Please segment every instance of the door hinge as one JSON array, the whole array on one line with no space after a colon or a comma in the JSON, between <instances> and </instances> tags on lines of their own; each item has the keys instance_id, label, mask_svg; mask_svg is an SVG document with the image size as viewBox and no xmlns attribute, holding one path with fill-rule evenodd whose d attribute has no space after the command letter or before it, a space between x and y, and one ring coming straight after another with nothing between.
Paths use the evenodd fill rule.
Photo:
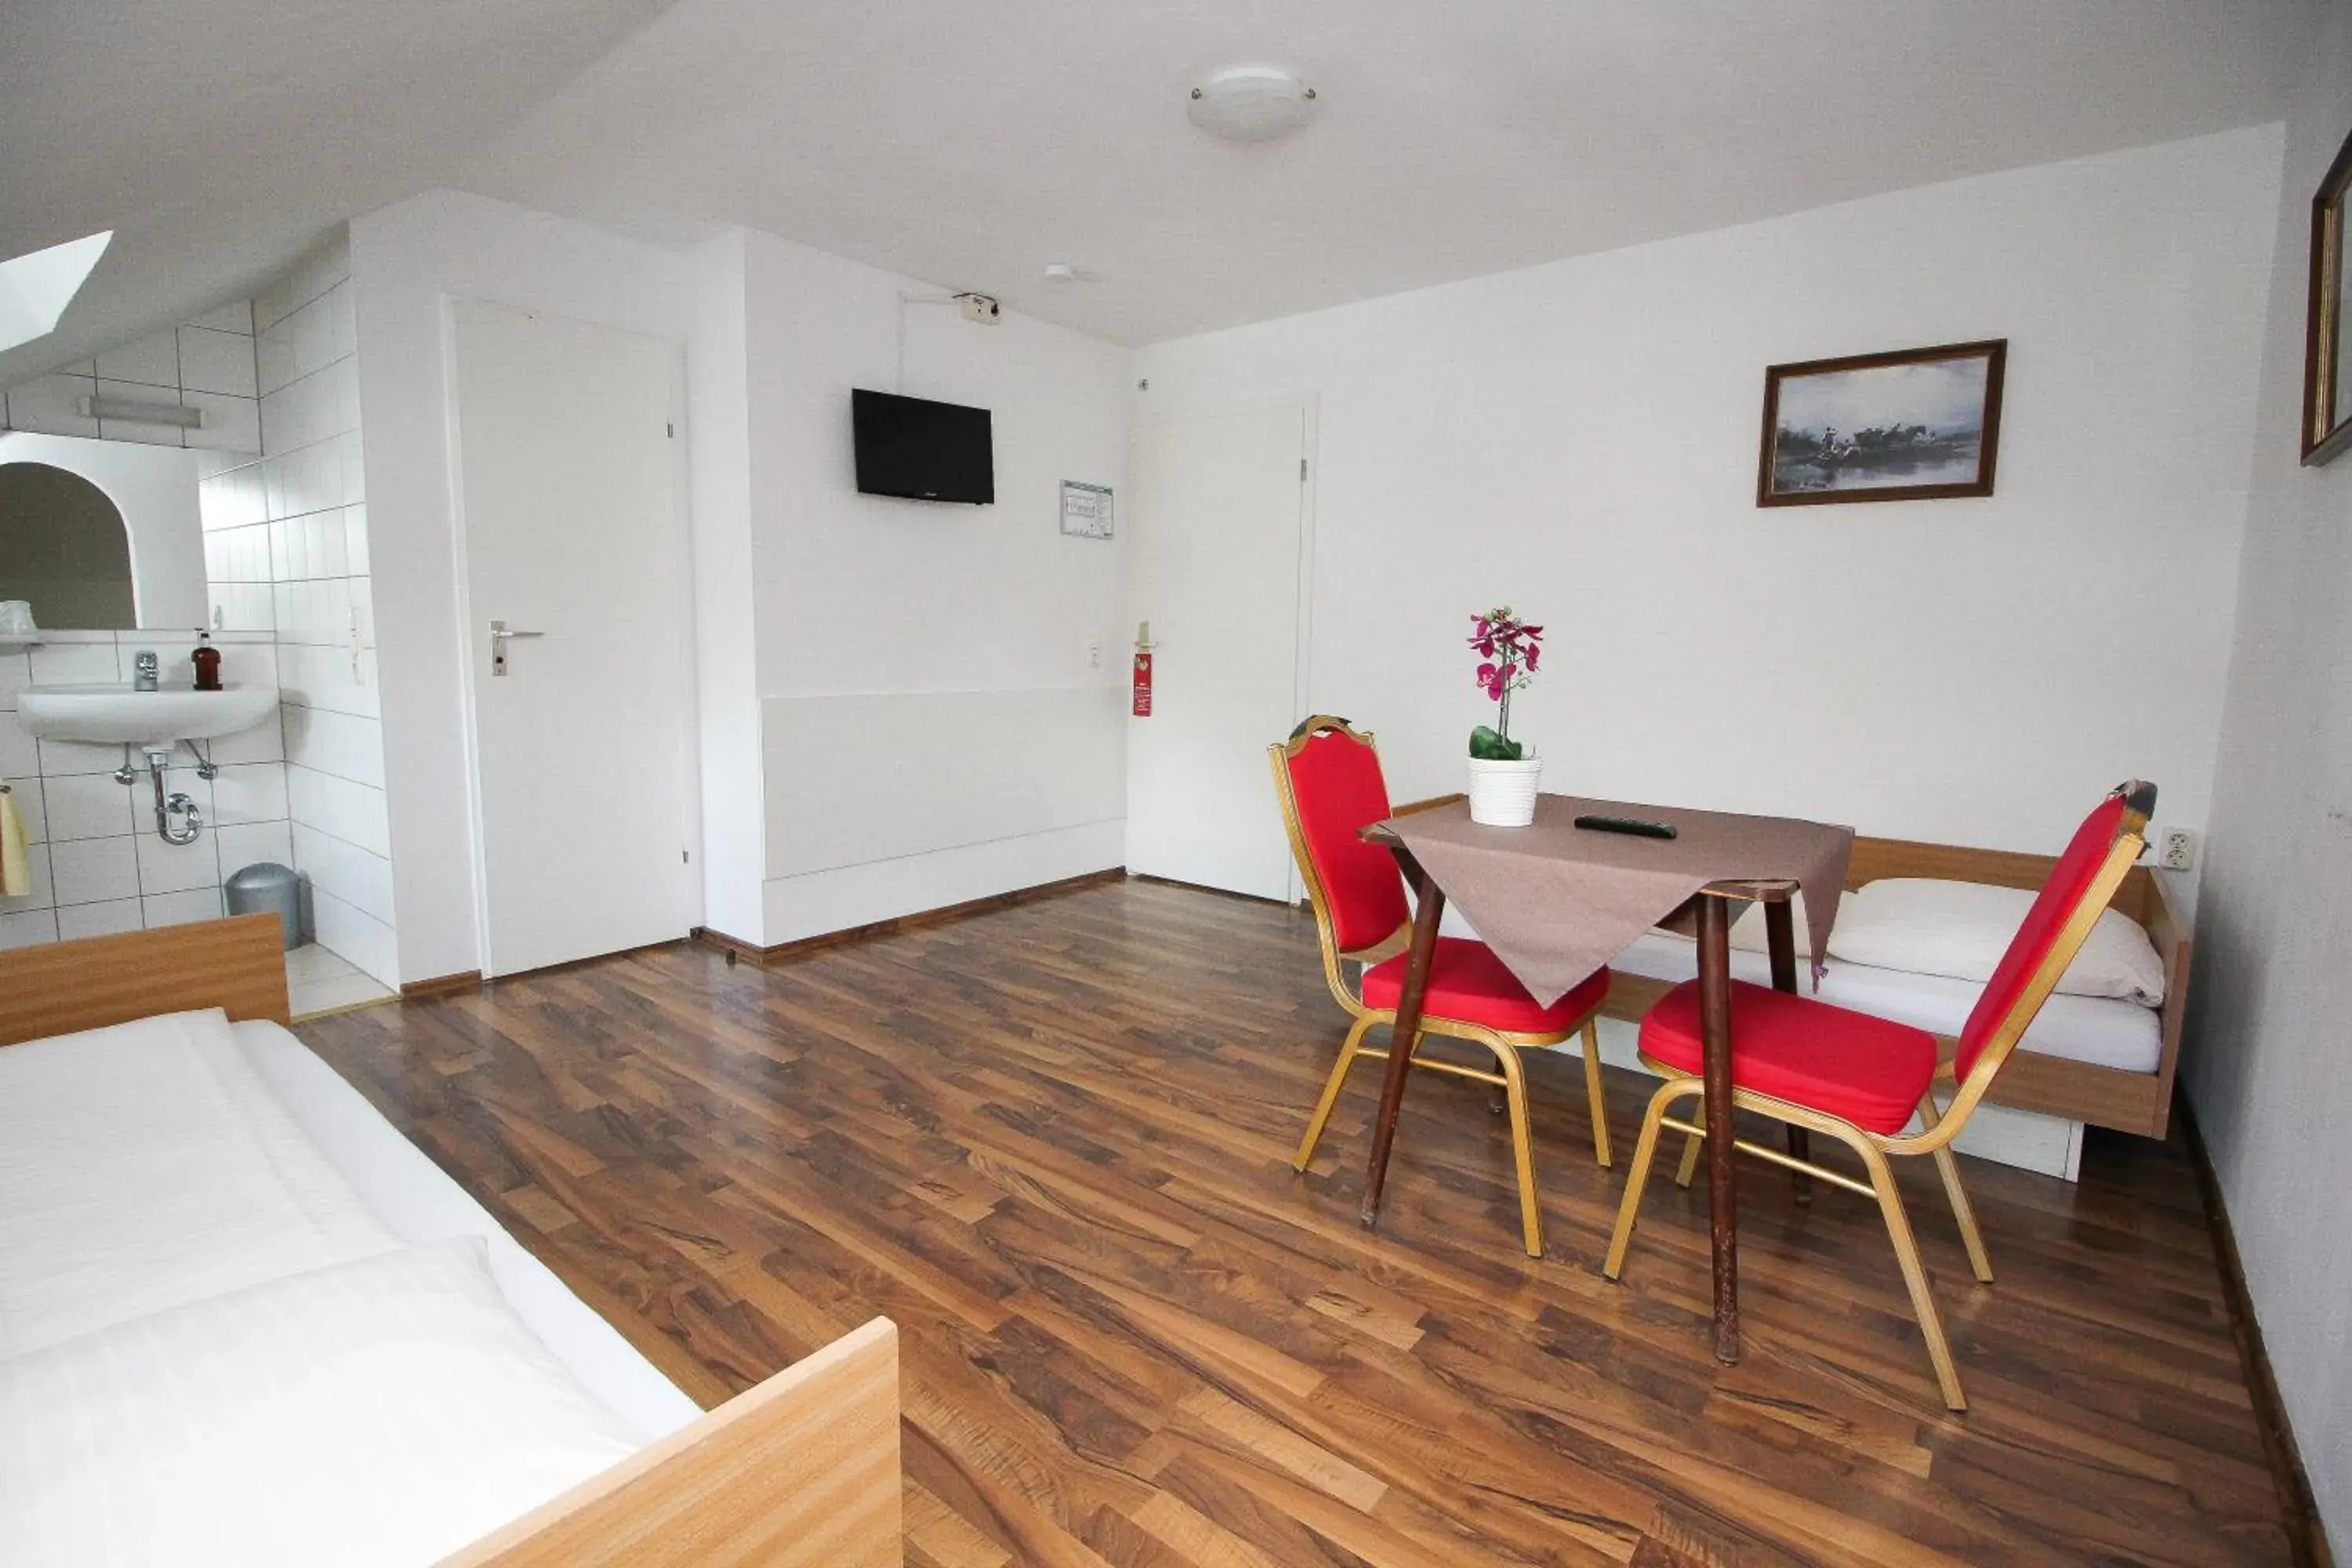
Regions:
<instances>
[{"instance_id":1,"label":"door hinge","mask_svg":"<svg viewBox=\"0 0 2352 1568\"><path fill-rule=\"evenodd\" d=\"M690 864L690 852L682 849L681 854L682 863L687 863Z\"/></svg>"},{"instance_id":2,"label":"door hinge","mask_svg":"<svg viewBox=\"0 0 2352 1568\"><path fill-rule=\"evenodd\" d=\"M666 422L666 436L670 438L675 438L675 424L670 422Z\"/></svg>"},{"instance_id":3,"label":"door hinge","mask_svg":"<svg viewBox=\"0 0 2352 1568\"><path fill-rule=\"evenodd\" d=\"M1307 459L1302 457L1299 462L1299 478L1302 483L1305 483L1307 478Z\"/></svg>"}]
</instances>

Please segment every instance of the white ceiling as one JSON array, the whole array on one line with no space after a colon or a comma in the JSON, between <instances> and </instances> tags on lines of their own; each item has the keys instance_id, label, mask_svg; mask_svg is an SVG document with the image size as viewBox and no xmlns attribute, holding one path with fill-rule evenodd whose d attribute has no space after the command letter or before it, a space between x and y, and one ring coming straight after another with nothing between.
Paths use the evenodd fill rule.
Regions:
<instances>
[{"instance_id":1,"label":"white ceiling","mask_svg":"<svg viewBox=\"0 0 2352 1568\"><path fill-rule=\"evenodd\" d=\"M0 357L0 385L235 296L328 225L430 184L453 184L677 245L740 223L936 282L999 294L1011 305L1129 343L1156 340L1936 181L2273 120L2324 0L1560 0L1521 5L1210 0L1146 5L1065 0L983 7L931 0L4 0L0 46L0 256L113 226L118 241L55 338ZM1214 65L1262 59L1292 67L1319 89L1318 120L1292 140L1253 147L1211 142L1186 122L1187 85ZM1073 262L1097 280L1047 285L1046 262Z\"/></svg>"}]
</instances>

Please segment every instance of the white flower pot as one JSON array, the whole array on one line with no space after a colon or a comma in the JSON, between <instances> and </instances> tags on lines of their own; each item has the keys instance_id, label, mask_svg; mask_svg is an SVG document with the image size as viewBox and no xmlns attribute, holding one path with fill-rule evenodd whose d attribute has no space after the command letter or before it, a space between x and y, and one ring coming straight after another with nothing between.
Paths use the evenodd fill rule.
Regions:
<instances>
[{"instance_id":1,"label":"white flower pot","mask_svg":"<svg viewBox=\"0 0 2352 1568\"><path fill-rule=\"evenodd\" d=\"M1518 761L1467 759L1469 771L1468 800L1473 821L1485 826L1528 826L1533 820L1542 766L1541 758L1530 756Z\"/></svg>"}]
</instances>

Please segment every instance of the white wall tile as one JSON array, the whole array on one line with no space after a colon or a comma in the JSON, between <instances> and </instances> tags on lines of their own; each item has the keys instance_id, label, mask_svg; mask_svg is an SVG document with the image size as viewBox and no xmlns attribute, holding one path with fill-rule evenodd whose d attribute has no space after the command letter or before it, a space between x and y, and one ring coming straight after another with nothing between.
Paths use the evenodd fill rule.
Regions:
<instances>
[{"instance_id":1,"label":"white wall tile","mask_svg":"<svg viewBox=\"0 0 2352 1568\"><path fill-rule=\"evenodd\" d=\"M70 640L61 632L44 632L44 645L29 650L29 671L32 683L45 685L64 683L112 681L120 679L114 642L110 633L103 642Z\"/></svg>"},{"instance_id":2,"label":"white wall tile","mask_svg":"<svg viewBox=\"0 0 2352 1568\"><path fill-rule=\"evenodd\" d=\"M194 389L181 393L181 401L204 412L204 426L184 431L184 446L239 454L259 453L262 447L258 401L251 396Z\"/></svg>"},{"instance_id":3,"label":"white wall tile","mask_svg":"<svg viewBox=\"0 0 2352 1568\"><path fill-rule=\"evenodd\" d=\"M0 710L13 710L18 706L16 693L23 686L33 683L28 656L24 651L0 652Z\"/></svg>"},{"instance_id":4,"label":"white wall tile","mask_svg":"<svg viewBox=\"0 0 2352 1568\"><path fill-rule=\"evenodd\" d=\"M53 846L50 849L51 865L60 903L72 905L136 898L140 891L139 871L134 840L128 838L85 840Z\"/></svg>"},{"instance_id":5,"label":"white wall tile","mask_svg":"<svg viewBox=\"0 0 2352 1568\"><path fill-rule=\"evenodd\" d=\"M53 911L43 910L0 914L0 949L36 945L57 941L57 920Z\"/></svg>"},{"instance_id":6,"label":"white wall tile","mask_svg":"<svg viewBox=\"0 0 2352 1568\"><path fill-rule=\"evenodd\" d=\"M331 894L313 888L312 909L317 941L383 984L396 989L400 983L393 929Z\"/></svg>"},{"instance_id":7,"label":"white wall tile","mask_svg":"<svg viewBox=\"0 0 2352 1568\"><path fill-rule=\"evenodd\" d=\"M383 760L381 724L373 720L298 705L283 709L287 759L293 763L381 789L383 784Z\"/></svg>"},{"instance_id":8,"label":"white wall tile","mask_svg":"<svg viewBox=\"0 0 2352 1568\"><path fill-rule=\"evenodd\" d=\"M216 836L208 832L200 835L194 842L185 845L168 844L150 830L135 838L138 883L142 897L199 889L217 889L220 879Z\"/></svg>"},{"instance_id":9,"label":"white wall tile","mask_svg":"<svg viewBox=\"0 0 2352 1568\"><path fill-rule=\"evenodd\" d=\"M139 832L142 825L134 814L133 796L139 786L124 786L104 773L48 778L42 789L49 839L70 840L127 836Z\"/></svg>"},{"instance_id":10,"label":"white wall tile","mask_svg":"<svg viewBox=\"0 0 2352 1568\"><path fill-rule=\"evenodd\" d=\"M222 894L217 887L209 887L175 891L170 894L146 896L140 900L144 925L149 929L219 919L223 912Z\"/></svg>"},{"instance_id":11,"label":"white wall tile","mask_svg":"<svg viewBox=\"0 0 2352 1568\"><path fill-rule=\"evenodd\" d=\"M183 326L178 331L179 384L183 391L199 391L234 395L246 399L258 399L254 342L250 335L219 331L194 326Z\"/></svg>"},{"instance_id":12,"label":"white wall tile","mask_svg":"<svg viewBox=\"0 0 2352 1568\"><path fill-rule=\"evenodd\" d=\"M289 817L383 857L390 854L383 791L289 763L286 774Z\"/></svg>"},{"instance_id":13,"label":"white wall tile","mask_svg":"<svg viewBox=\"0 0 2352 1568\"><path fill-rule=\"evenodd\" d=\"M169 330L154 333L96 357L96 374L100 380L141 384L152 390L143 395L152 401L154 388L176 389L180 385L177 334ZM129 396L142 395L126 388L120 395Z\"/></svg>"},{"instance_id":14,"label":"white wall tile","mask_svg":"<svg viewBox=\"0 0 2352 1568\"><path fill-rule=\"evenodd\" d=\"M0 776L13 779L25 776L37 776L40 773L38 745L34 737L23 726L16 713L12 710L0 712Z\"/></svg>"},{"instance_id":15,"label":"white wall tile","mask_svg":"<svg viewBox=\"0 0 2352 1568\"><path fill-rule=\"evenodd\" d=\"M91 904L61 907L57 912L58 934L61 941L133 931L142 929L143 921L140 900L135 898Z\"/></svg>"},{"instance_id":16,"label":"white wall tile","mask_svg":"<svg viewBox=\"0 0 2352 1568\"><path fill-rule=\"evenodd\" d=\"M9 389L5 396L8 426L15 430L96 438L100 434L97 420L79 412L79 400L96 394L96 378L58 374L38 378Z\"/></svg>"},{"instance_id":17,"label":"white wall tile","mask_svg":"<svg viewBox=\"0 0 2352 1568\"><path fill-rule=\"evenodd\" d=\"M233 735L218 737L211 744L208 755L220 766L282 762L284 753L282 713L279 721L266 722ZM239 680L252 679L257 685L262 683L258 675L240 674L230 679ZM276 649L269 650L274 659ZM274 672L270 683L275 683Z\"/></svg>"},{"instance_id":18,"label":"white wall tile","mask_svg":"<svg viewBox=\"0 0 2352 1568\"><path fill-rule=\"evenodd\" d=\"M209 331L237 333L250 338L253 334L253 322L251 304L249 300L236 300L221 306L196 318L190 325Z\"/></svg>"},{"instance_id":19,"label":"white wall tile","mask_svg":"<svg viewBox=\"0 0 2352 1568\"><path fill-rule=\"evenodd\" d=\"M390 861L301 823L291 825L296 866L318 887L387 925L394 924L394 897Z\"/></svg>"},{"instance_id":20,"label":"white wall tile","mask_svg":"<svg viewBox=\"0 0 2352 1568\"><path fill-rule=\"evenodd\" d=\"M124 763L125 749L121 745L41 739L37 743L39 753L39 771L45 779L63 775L104 773L111 773Z\"/></svg>"},{"instance_id":21,"label":"white wall tile","mask_svg":"<svg viewBox=\"0 0 2352 1568\"><path fill-rule=\"evenodd\" d=\"M41 844L26 846L26 863L30 882L30 892L12 898L0 898L0 913L19 913L50 908L56 901L54 888L54 853L50 845Z\"/></svg>"},{"instance_id":22,"label":"white wall tile","mask_svg":"<svg viewBox=\"0 0 2352 1568\"><path fill-rule=\"evenodd\" d=\"M268 862L291 867L296 866L289 823L281 821L222 826L217 830L217 855L223 882L245 867Z\"/></svg>"},{"instance_id":23,"label":"white wall tile","mask_svg":"<svg viewBox=\"0 0 2352 1568\"><path fill-rule=\"evenodd\" d=\"M220 826L287 819L289 816L288 782L282 763L257 763L222 766L212 784L212 820Z\"/></svg>"}]
</instances>

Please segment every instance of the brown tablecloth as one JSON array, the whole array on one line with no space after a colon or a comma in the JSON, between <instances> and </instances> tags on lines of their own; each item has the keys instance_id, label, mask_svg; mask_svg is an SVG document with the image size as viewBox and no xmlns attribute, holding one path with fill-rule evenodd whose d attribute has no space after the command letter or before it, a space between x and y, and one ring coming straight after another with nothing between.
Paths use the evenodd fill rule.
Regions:
<instances>
[{"instance_id":1,"label":"brown tablecloth","mask_svg":"<svg viewBox=\"0 0 2352 1568\"><path fill-rule=\"evenodd\" d=\"M1478 826L1464 803L1391 819L1386 824L1538 1003L1549 1005L1705 887L1722 880L1795 881L1802 887L1813 969L1819 973L1843 887L1853 835L1852 828L1806 821L1545 795L1538 798L1534 824L1517 828ZM1575 828L1572 818L1589 813L1672 823L1680 837L1665 840Z\"/></svg>"}]
</instances>

